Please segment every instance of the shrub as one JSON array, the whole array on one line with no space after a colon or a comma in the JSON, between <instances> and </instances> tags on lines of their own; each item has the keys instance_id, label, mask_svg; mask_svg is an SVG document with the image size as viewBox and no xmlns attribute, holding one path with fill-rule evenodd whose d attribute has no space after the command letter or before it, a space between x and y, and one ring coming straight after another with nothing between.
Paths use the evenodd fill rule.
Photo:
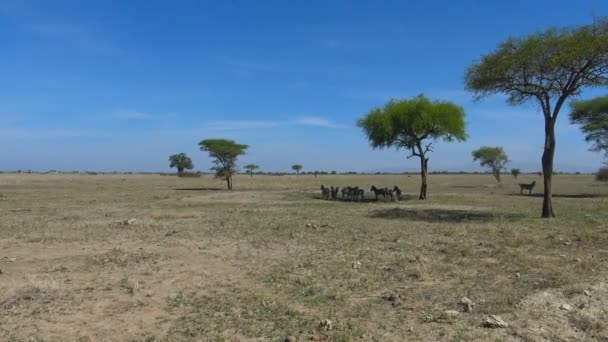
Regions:
<instances>
[{"instance_id":1,"label":"shrub","mask_svg":"<svg viewBox=\"0 0 608 342\"><path fill-rule=\"evenodd\" d=\"M607 182L608 184L608 167L601 167L596 174L596 180L599 181Z\"/></svg>"}]
</instances>

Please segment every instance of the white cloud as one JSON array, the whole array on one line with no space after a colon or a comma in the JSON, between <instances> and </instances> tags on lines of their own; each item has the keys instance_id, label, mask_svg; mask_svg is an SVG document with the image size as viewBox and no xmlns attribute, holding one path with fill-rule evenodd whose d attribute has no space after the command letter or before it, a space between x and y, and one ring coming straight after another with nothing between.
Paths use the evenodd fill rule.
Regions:
<instances>
[{"instance_id":1,"label":"white cloud","mask_svg":"<svg viewBox=\"0 0 608 342\"><path fill-rule=\"evenodd\" d=\"M313 126L323 127L330 128L344 128L349 127L341 124L337 124L327 119L322 118L318 117L303 117L298 119L293 122L298 125Z\"/></svg>"},{"instance_id":2,"label":"white cloud","mask_svg":"<svg viewBox=\"0 0 608 342\"><path fill-rule=\"evenodd\" d=\"M134 110L120 110L113 113L112 116L117 119L128 120L138 120L148 118L150 115L146 113Z\"/></svg>"},{"instance_id":3,"label":"white cloud","mask_svg":"<svg viewBox=\"0 0 608 342\"><path fill-rule=\"evenodd\" d=\"M266 128L270 128L279 126L278 122L270 121L240 121L214 121L207 123L204 129L215 131L232 130L249 130Z\"/></svg>"}]
</instances>

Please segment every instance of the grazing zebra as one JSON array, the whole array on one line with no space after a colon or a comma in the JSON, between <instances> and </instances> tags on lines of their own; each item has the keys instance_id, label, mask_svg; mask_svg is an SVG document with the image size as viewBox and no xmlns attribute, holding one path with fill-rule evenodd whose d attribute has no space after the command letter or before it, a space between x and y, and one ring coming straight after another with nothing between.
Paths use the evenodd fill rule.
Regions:
<instances>
[{"instance_id":1,"label":"grazing zebra","mask_svg":"<svg viewBox=\"0 0 608 342\"><path fill-rule=\"evenodd\" d=\"M360 190L358 186L354 186L356 187L351 188L351 199L355 201L357 201L359 196L359 192Z\"/></svg>"},{"instance_id":2,"label":"grazing zebra","mask_svg":"<svg viewBox=\"0 0 608 342\"><path fill-rule=\"evenodd\" d=\"M365 193L364 189L358 189L357 191L357 195L362 202L365 198Z\"/></svg>"},{"instance_id":3,"label":"grazing zebra","mask_svg":"<svg viewBox=\"0 0 608 342\"><path fill-rule=\"evenodd\" d=\"M397 200L401 200L402 196L402 192L400 188L398 186L394 186L393 191L396 195Z\"/></svg>"},{"instance_id":4,"label":"grazing zebra","mask_svg":"<svg viewBox=\"0 0 608 342\"><path fill-rule=\"evenodd\" d=\"M321 190L322 198L329 199L330 193L330 189L326 187L323 185L321 185L320 190Z\"/></svg>"},{"instance_id":5,"label":"grazing zebra","mask_svg":"<svg viewBox=\"0 0 608 342\"><path fill-rule=\"evenodd\" d=\"M345 200L348 195L348 190L350 187L346 186L348 187L343 187L341 191L342 195L342 199Z\"/></svg>"},{"instance_id":6,"label":"grazing zebra","mask_svg":"<svg viewBox=\"0 0 608 342\"><path fill-rule=\"evenodd\" d=\"M331 194L331 198L333 199L337 199L339 191L339 187L335 187L335 189L332 185L330 190Z\"/></svg>"},{"instance_id":7,"label":"grazing zebra","mask_svg":"<svg viewBox=\"0 0 608 342\"><path fill-rule=\"evenodd\" d=\"M536 184L536 181L531 182L533 183L528 184L524 184L520 183L519 185L520 187L520 194L523 194L523 190L529 190L529 195L531 195L531 193Z\"/></svg>"},{"instance_id":8,"label":"grazing zebra","mask_svg":"<svg viewBox=\"0 0 608 342\"><path fill-rule=\"evenodd\" d=\"M370 190L370 191L374 193L376 200L377 200L379 195L384 197L385 198L387 194L387 193L386 189L379 189L374 186L372 186Z\"/></svg>"}]
</instances>

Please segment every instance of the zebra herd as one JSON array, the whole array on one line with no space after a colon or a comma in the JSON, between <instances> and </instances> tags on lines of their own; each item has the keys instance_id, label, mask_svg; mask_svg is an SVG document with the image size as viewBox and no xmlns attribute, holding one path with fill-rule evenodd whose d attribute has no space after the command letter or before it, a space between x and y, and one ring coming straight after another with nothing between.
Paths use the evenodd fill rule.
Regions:
<instances>
[{"instance_id":1,"label":"zebra herd","mask_svg":"<svg viewBox=\"0 0 608 342\"><path fill-rule=\"evenodd\" d=\"M351 201L361 201L365 200L365 190L356 186L354 187L348 186L341 188L332 186L326 187L322 184L320 188L321 192L321 198L329 200L337 200L339 199ZM392 188L394 189L386 188L379 188L372 186L370 190L378 201L379 197L387 198L387 197L394 201L402 199L402 192L397 185Z\"/></svg>"}]
</instances>

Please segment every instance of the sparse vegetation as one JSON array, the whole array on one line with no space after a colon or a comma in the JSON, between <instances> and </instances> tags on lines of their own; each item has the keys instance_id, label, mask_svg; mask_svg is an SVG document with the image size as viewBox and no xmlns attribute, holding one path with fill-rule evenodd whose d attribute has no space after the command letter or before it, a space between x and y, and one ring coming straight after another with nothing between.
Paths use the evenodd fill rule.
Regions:
<instances>
[{"instance_id":1,"label":"sparse vegetation","mask_svg":"<svg viewBox=\"0 0 608 342\"><path fill-rule=\"evenodd\" d=\"M290 335L302 340L350 340L366 335L369 340L445 340L457 335L466 340L501 340L510 335L522 340L555 340L555 331L546 328L559 319L560 332L577 341L608 334L605 316L595 309L608 306L608 288L601 282L608 274L601 261L608 258L606 226L608 212L600 209L608 196L608 187L596 185L592 175L565 175L555 178L555 206L560 208L561 218L548 223L533 216L536 197L521 196L511 187L486 187L487 175L435 175L428 180L435 194L429 202L415 203L407 199L418 196L419 186L402 175L326 175L320 178L234 175L239 190L215 192L213 175L180 179L178 189L173 178L159 175L33 175L0 174L3 197L0 208L3 215L0 244L0 340L26 340L32 336L52 340L93 340L110 336L118 340L179 341L217 339L281 340ZM356 183L365 188L398 186L405 196L403 201L370 201L322 201L318 199L321 182L342 188ZM488 329L481 326L486 316L498 314L513 327L506 329ZM471 312L461 311L459 302L465 296L477 304ZM574 306L574 313L558 309L563 302ZM460 310L459 316L444 318L445 310ZM577 307L588 298L598 302L582 309ZM521 180L532 181L536 175L520 175ZM134 224L115 224L135 217ZM540 305L537 299L556 298Z\"/></svg>"},{"instance_id":2,"label":"sparse vegetation","mask_svg":"<svg viewBox=\"0 0 608 342\"><path fill-rule=\"evenodd\" d=\"M484 146L472 152L473 160L475 161L479 161L482 167L488 167L491 171L496 180L500 183L501 181L501 173L505 168L505 166L509 161L507 154L504 151L502 147L490 147Z\"/></svg>"}]
</instances>

